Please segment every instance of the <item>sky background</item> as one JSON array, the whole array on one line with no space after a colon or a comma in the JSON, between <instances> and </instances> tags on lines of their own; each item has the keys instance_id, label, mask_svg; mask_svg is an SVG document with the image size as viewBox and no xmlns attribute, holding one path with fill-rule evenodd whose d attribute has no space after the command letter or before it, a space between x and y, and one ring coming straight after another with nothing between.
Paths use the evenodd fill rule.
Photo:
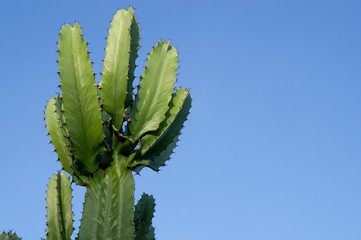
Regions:
<instances>
[{"instance_id":1,"label":"sky background","mask_svg":"<svg viewBox=\"0 0 361 240\"><path fill-rule=\"evenodd\" d=\"M184 1L159 0L97 1L93 0L31 1L0 1L0 100L1 104L0 133L0 230L14 229L25 240L39 239L45 235L46 214L45 201L48 179L61 167L46 134L43 110L49 99L55 95L59 83L56 51L59 29L64 24L79 21L84 31L95 73L101 72L107 33L113 14L119 9L134 5L141 29L142 47L139 53L137 76L141 76L146 55L159 39L170 39L180 53L179 86L190 87L193 100L192 110L173 159L158 174L146 169L136 178L136 200L144 192L154 195L157 203L154 223L157 240L322 240L361 240L361 9L361 2L348 0L302 0L298 1L260 0ZM73 185L74 193L75 232L77 233L81 214L84 189Z\"/></svg>"}]
</instances>

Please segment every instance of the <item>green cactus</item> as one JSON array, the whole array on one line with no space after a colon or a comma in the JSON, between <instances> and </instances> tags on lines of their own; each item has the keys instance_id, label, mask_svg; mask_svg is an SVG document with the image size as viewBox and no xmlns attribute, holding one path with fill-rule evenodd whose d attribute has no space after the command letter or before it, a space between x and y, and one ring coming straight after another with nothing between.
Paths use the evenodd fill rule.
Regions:
<instances>
[{"instance_id":1,"label":"green cactus","mask_svg":"<svg viewBox=\"0 0 361 240\"><path fill-rule=\"evenodd\" d=\"M60 31L58 45L58 61L61 93L49 100L45 113L46 126L53 146L64 171L68 173L75 184L86 187L86 191L83 214L79 234L74 238L80 240L155 240L152 222L156 200L145 193L134 207L134 181L133 172L138 173L145 166L157 172L169 160L191 108L191 98L188 90L181 88L175 90L174 85L176 81L178 65L178 52L169 42L159 41L149 54L136 94L133 93L134 72L138 55L140 30L134 10L131 6L128 10L119 10L114 16L107 40L106 54L103 64L102 80L97 86L95 79L86 43L83 38L81 26L77 23L63 26ZM70 177L65 173L58 172L50 179L47 194L47 219L46 240L70 240L73 233L72 191ZM0 240L21 239L11 232L0 234Z\"/></svg>"},{"instance_id":2,"label":"green cactus","mask_svg":"<svg viewBox=\"0 0 361 240\"><path fill-rule=\"evenodd\" d=\"M142 197L140 199L135 207L134 218L135 227L136 235L135 240L142 240L144 239L149 240L153 240L155 239L154 234L154 229L152 225L152 220L155 209L155 201L153 197L143 193Z\"/></svg>"},{"instance_id":3,"label":"green cactus","mask_svg":"<svg viewBox=\"0 0 361 240\"><path fill-rule=\"evenodd\" d=\"M58 172L58 173L53 175L49 182L48 186L47 197L47 218L48 220L46 232L47 232L47 239L69 239L72 234L73 230L73 217L71 201L72 197L71 183L67 174Z\"/></svg>"},{"instance_id":4,"label":"green cactus","mask_svg":"<svg viewBox=\"0 0 361 240\"><path fill-rule=\"evenodd\" d=\"M21 238L20 238L14 233L11 232L13 231L10 231L6 233L4 232L3 231L0 235L0 240L21 240Z\"/></svg>"},{"instance_id":5,"label":"green cactus","mask_svg":"<svg viewBox=\"0 0 361 240\"><path fill-rule=\"evenodd\" d=\"M142 168L147 167L157 171L169 160L190 110L191 102L189 91L182 88L174 89L178 66L178 52L169 42L159 41L148 56L145 68L135 95L133 93L133 84L136 59L138 55L140 32L134 10L131 6L128 10L119 10L114 16L107 40L106 54L103 64L102 81L96 85L87 47L82 35L82 29L78 23L63 26L60 31L58 44L60 88L62 93L51 99L46 109L45 118L50 137L63 169L72 176L73 183L87 187L84 208L78 239L83 240L95 239L146 240L154 239L154 229L151 224L155 205L153 197L144 194L134 209L134 179L132 171L138 173ZM48 206L48 218L47 239L58 239L69 240L72 233L71 190L69 180L64 173L58 173L50 179L47 202Z\"/></svg>"}]
</instances>

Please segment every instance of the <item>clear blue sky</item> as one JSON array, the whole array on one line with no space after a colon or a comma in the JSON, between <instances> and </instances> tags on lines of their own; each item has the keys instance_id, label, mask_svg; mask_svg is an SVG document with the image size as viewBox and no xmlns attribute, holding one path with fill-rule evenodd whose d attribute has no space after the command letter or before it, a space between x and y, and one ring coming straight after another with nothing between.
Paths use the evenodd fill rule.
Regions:
<instances>
[{"instance_id":1,"label":"clear blue sky","mask_svg":"<svg viewBox=\"0 0 361 240\"><path fill-rule=\"evenodd\" d=\"M34 1L19 0L0 2L0 78L1 86L0 151L0 229L14 229L26 240L38 239L45 235L46 212L45 208L46 186L49 177L61 168L46 135L43 118L43 110L49 98L54 95L58 85L56 43L59 29L63 23L81 22L96 73L101 71L109 22L118 8L127 8L130 4L135 7L142 30L141 50L138 64L143 68L146 54L160 38L170 39L180 52L179 86L190 87L194 100L190 118L182 135L180 144L167 167L157 174L147 170L143 171L142 177L136 176L136 199L144 191L155 196L157 202L155 222L157 240L322 240L361 240L361 2L348 0L320 1L311 0L289 1L270 0L176 1L165 0L101 1L90 0ZM77 232L81 213L84 189L74 186L75 227ZM142 72L139 67L137 77Z\"/></svg>"}]
</instances>

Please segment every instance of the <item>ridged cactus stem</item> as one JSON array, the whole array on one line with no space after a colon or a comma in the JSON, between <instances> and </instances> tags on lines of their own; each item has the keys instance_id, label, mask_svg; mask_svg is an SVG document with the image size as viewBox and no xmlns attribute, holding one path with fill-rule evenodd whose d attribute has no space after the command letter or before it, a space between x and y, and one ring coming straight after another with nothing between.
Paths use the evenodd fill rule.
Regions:
<instances>
[{"instance_id":1,"label":"ridged cactus stem","mask_svg":"<svg viewBox=\"0 0 361 240\"><path fill-rule=\"evenodd\" d=\"M100 169L96 172L96 176L91 178L87 188L84 205L84 210L79 235L79 240L117 239L120 240L128 240L133 239L134 229L133 221L134 195L134 178L132 172L125 167L126 158L119 154L114 153L112 166L106 169L106 171Z\"/></svg>"},{"instance_id":2,"label":"ridged cactus stem","mask_svg":"<svg viewBox=\"0 0 361 240\"><path fill-rule=\"evenodd\" d=\"M73 215L71 207L72 193L71 184L69 178L66 173L59 173L53 175L49 182L47 194L47 216L48 220L47 227L47 240L70 240L73 230Z\"/></svg>"}]
</instances>

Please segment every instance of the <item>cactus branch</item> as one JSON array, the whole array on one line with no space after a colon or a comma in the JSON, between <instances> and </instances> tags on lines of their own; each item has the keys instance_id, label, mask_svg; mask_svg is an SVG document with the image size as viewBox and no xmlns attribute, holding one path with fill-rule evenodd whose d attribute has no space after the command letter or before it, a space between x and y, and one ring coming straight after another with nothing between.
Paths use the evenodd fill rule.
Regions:
<instances>
[{"instance_id":1,"label":"cactus branch","mask_svg":"<svg viewBox=\"0 0 361 240\"><path fill-rule=\"evenodd\" d=\"M145 133L157 130L160 124L165 118L165 113L167 112L172 93L174 89L174 84L176 80L176 71L178 68L178 54L176 50L169 42L159 41L148 56L147 65L139 85L138 92L136 97L134 106L131 112L131 120L129 126L130 134L130 139L133 143L142 137Z\"/></svg>"},{"instance_id":2,"label":"cactus branch","mask_svg":"<svg viewBox=\"0 0 361 240\"><path fill-rule=\"evenodd\" d=\"M121 131L122 122L123 122L124 107L128 85L127 78L128 80L129 64L131 41L131 28L134 11L131 7L127 10L120 10L115 14L111 23L111 27L109 30L109 35L107 39L107 46L105 50L106 54L103 64L102 80L100 84L101 88L101 93L103 101L103 109L109 113L113 120L114 127L117 131Z\"/></svg>"},{"instance_id":3,"label":"cactus branch","mask_svg":"<svg viewBox=\"0 0 361 240\"><path fill-rule=\"evenodd\" d=\"M160 139L174 121L176 117L181 110L185 100L189 93L186 89L180 88L176 90L176 91L173 95L170 103L168 112L166 114L166 118L160 125L159 129L156 131L146 135L141 139L140 144L140 153L142 156Z\"/></svg>"},{"instance_id":4,"label":"cactus branch","mask_svg":"<svg viewBox=\"0 0 361 240\"><path fill-rule=\"evenodd\" d=\"M73 174L73 171L71 167L72 163L72 158L70 155L69 146L70 148L70 141L64 136L68 135L66 127L64 125L64 121L61 110L62 108L62 104L59 95L50 99L47 106L45 114L45 119L47 124L47 128L50 136L51 141L57 153L59 160L63 167L68 173Z\"/></svg>"},{"instance_id":5,"label":"cactus branch","mask_svg":"<svg viewBox=\"0 0 361 240\"><path fill-rule=\"evenodd\" d=\"M75 166L73 166L86 175L93 173L98 168L98 161L97 156L105 150L103 146L103 136L101 116L101 110L98 102L97 91L91 64L87 50L87 46L81 34L81 30L80 25L76 23L74 26L66 25L62 27L58 45L59 47L59 68L61 84L61 88L63 95L63 102L64 116L69 134L69 138L72 145L72 152L75 157Z\"/></svg>"},{"instance_id":6,"label":"cactus branch","mask_svg":"<svg viewBox=\"0 0 361 240\"><path fill-rule=\"evenodd\" d=\"M71 184L68 176L64 173L57 172L59 173L53 175L49 182L47 194L47 216L48 220L47 227L47 239L50 240L56 239L63 240L70 240L73 230L73 214L71 208L72 207L71 203L72 195Z\"/></svg>"},{"instance_id":7,"label":"cactus branch","mask_svg":"<svg viewBox=\"0 0 361 240\"><path fill-rule=\"evenodd\" d=\"M136 233L135 240L154 240L154 229L152 225L153 213L154 215L155 207L155 201L153 197L153 196L143 193L142 197L141 198L135 207L134 216L135 231Z\"/></svg>"},{"instance_id":8,"label":"cactus branch","mask_svg":"<svg viewBox=\"0 0 361 240\"><path fill-rule=\"evenodd\" d=\"M156 140L152 146L142 155L138 157L130 163L129 167L133 168L135 172L139 173L142 168L146 166L154 170L155 171L159 171L159 168L165 165L165 162L170 159L171 154L172 154L174 149L177 145L178 139L181 133L184 123L187 119L188 114L191 107L191 98L188 92L179 111L170 125L166 129L163 134L156 138ZM172 119L170 117L173 113L175 105L171 104L171 107L167 114L168 119ZM174 97L174 103L176 104L182 98L176 99L179 97ZM166 125L166 122L163 124Z\"/></svg>"},{"instance_id":9,"label":"cactus branch","mask_svg":"<svg viewBox=\"0 0 361 240\"><path fill-rule=\"evenodd\" d=\"M136 16L137 15L133 15L132 23L130 29L131 44L130 47L129 67L128 76L127 90L128 94L127 95L125 104L125 108L130 108L133 103L133 82L135 78L134 72L136 68L136 60L138 56L138 51L140 48L139 42L140 38L139 33L140 35L140 30Z\"/></svg>"}]
</instances>

